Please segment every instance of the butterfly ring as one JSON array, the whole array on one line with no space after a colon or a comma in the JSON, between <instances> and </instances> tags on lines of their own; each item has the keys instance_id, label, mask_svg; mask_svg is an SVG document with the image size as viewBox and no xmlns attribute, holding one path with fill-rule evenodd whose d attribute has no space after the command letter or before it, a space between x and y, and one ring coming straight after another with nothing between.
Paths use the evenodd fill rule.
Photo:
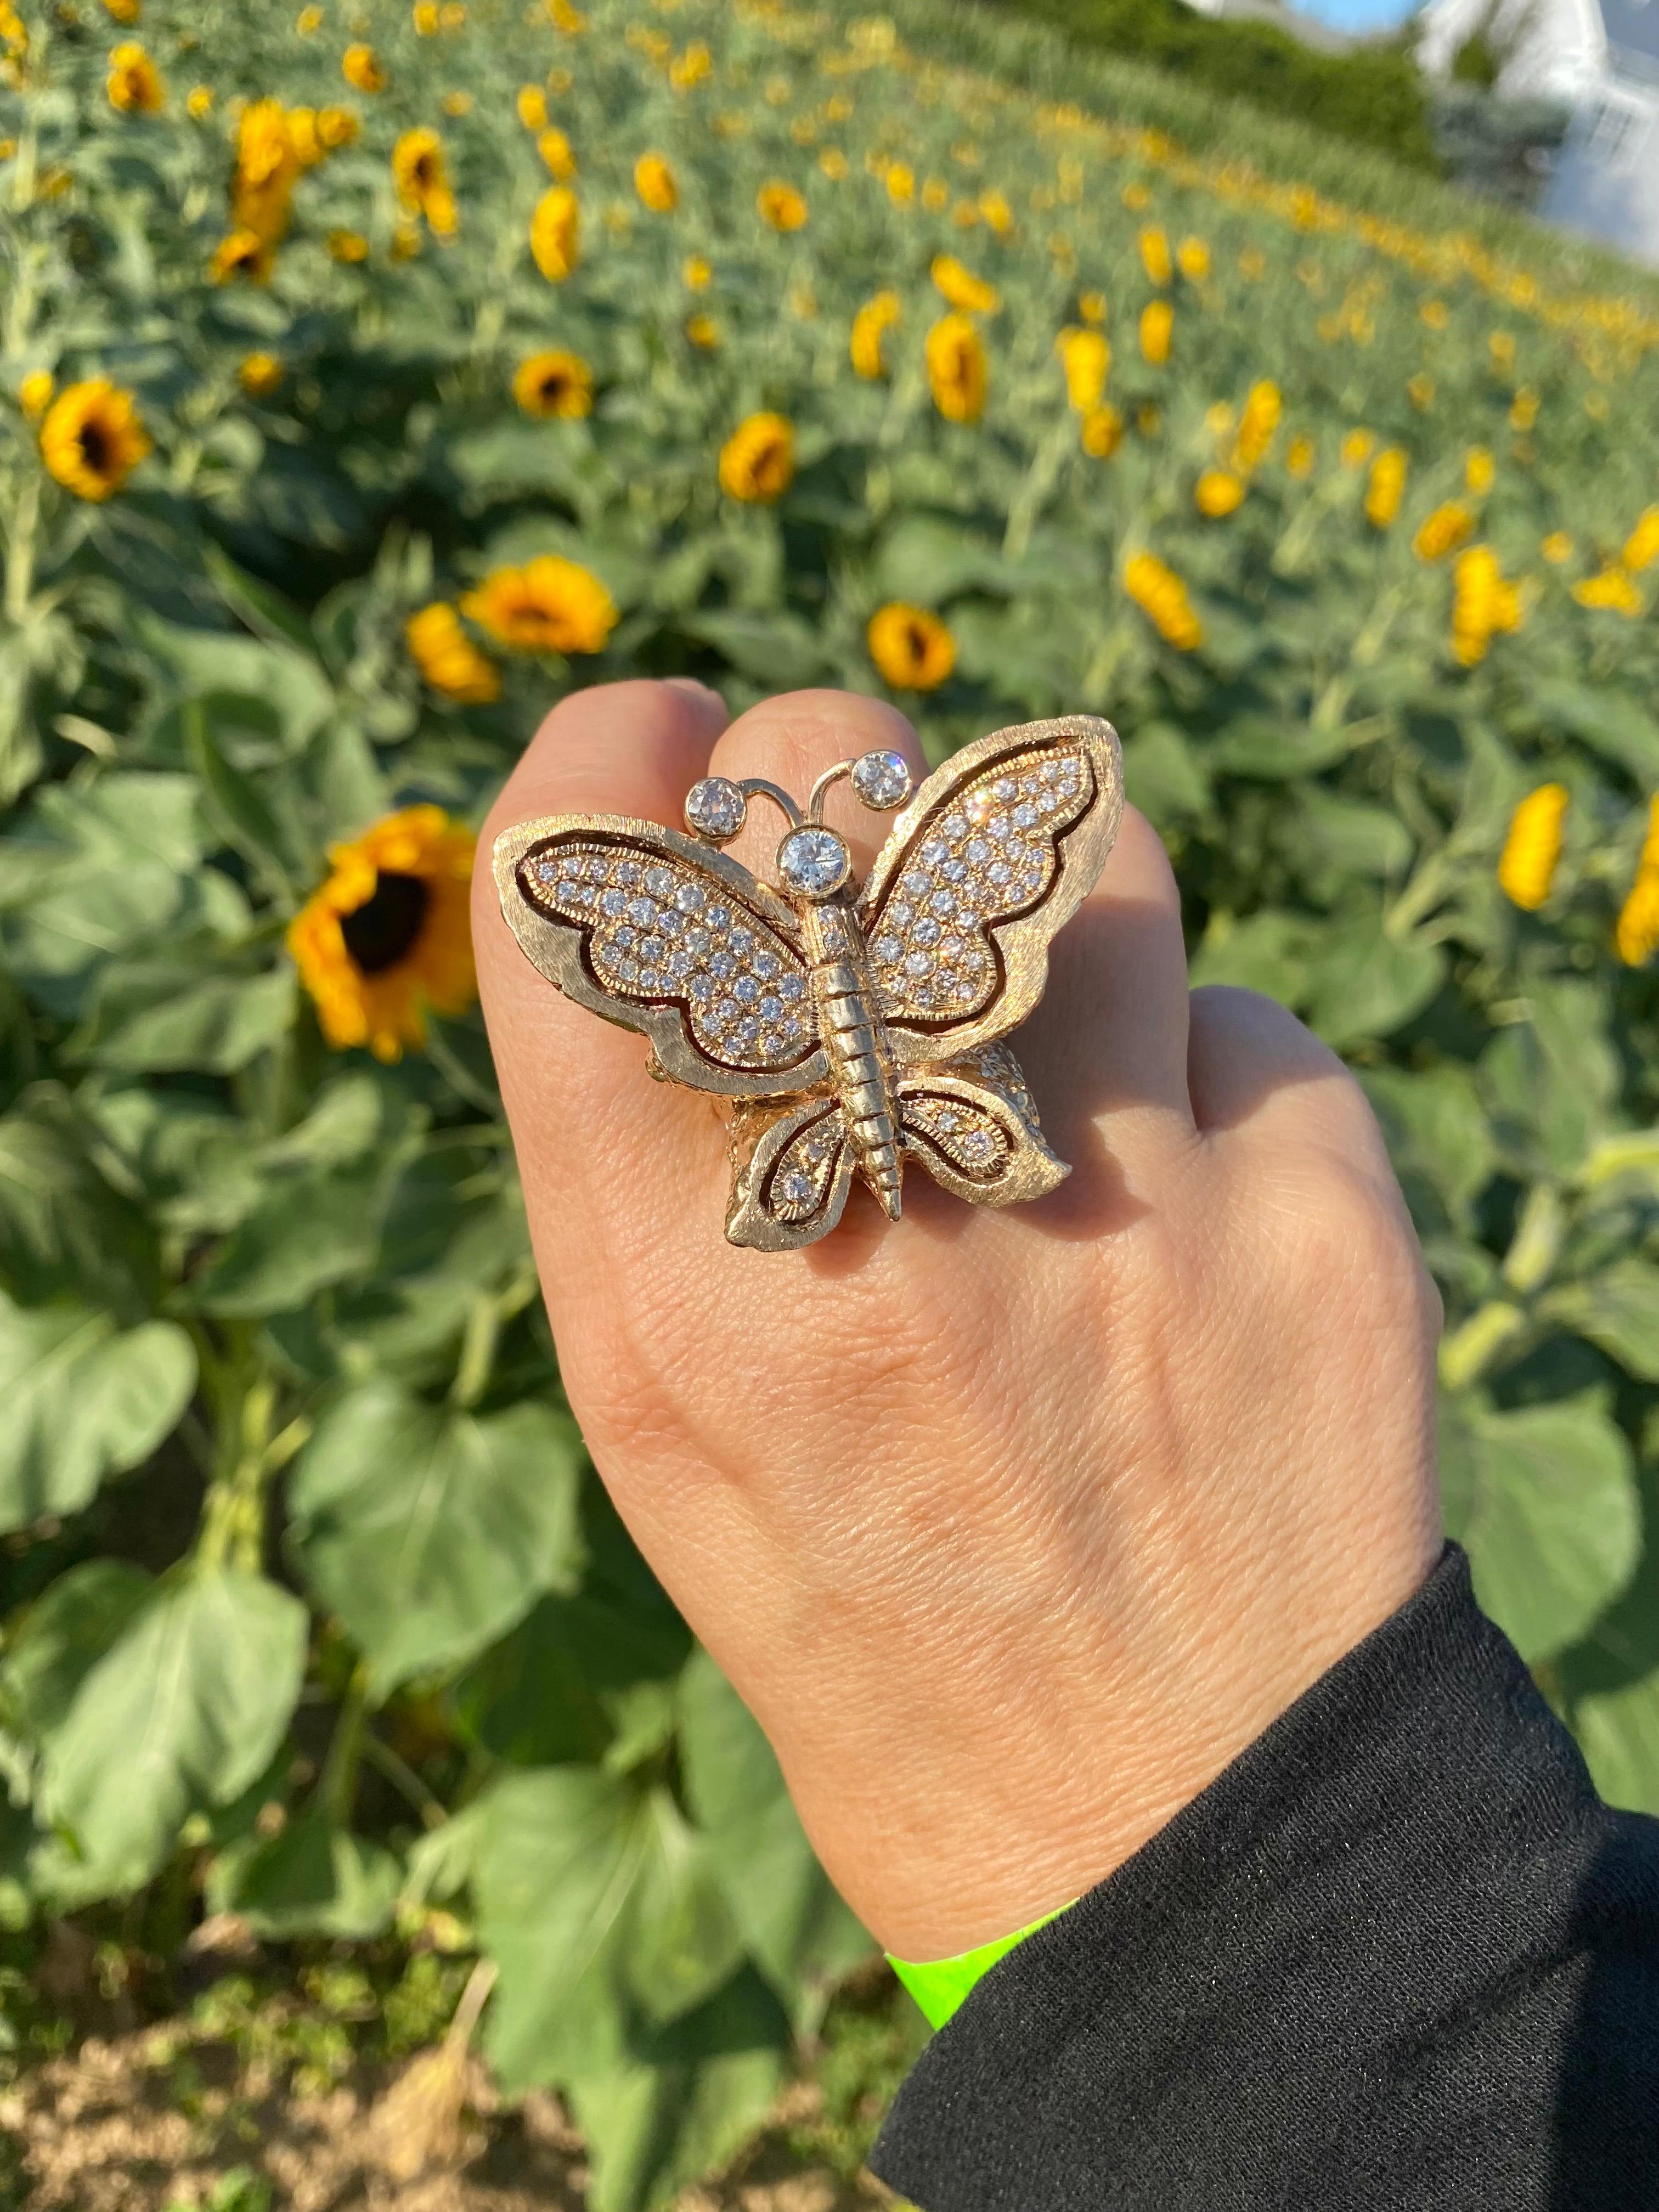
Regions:
<instances>
[{"instance_id":1,"label":"butterfly ring","mask_svg":"<svg viewBox=\"0 0 1659 2212\"><path fill-rule=\"evenodd\" d=\"M640 819L593 814L548 817L508 828L495 842L494 867L504 915L526 956L569 999L650 1040L652 1074L732 1100L732 1182L725 1230L731 1243L771 1252L801 1248L836 1225L856 1170L890 1218L899 1219L904 1164L914 1158L943 1188L975 1204L1006 1204L1043 1195L1071 1171L1044 1141L1034 1103L1005 1037L1041 999L1050 940L1096 884L1115 836L1122 809L1121 748L1109 722L1070 715L994 732L967 745L915 788L903 757L881 749L836 764L817 780L805 808L766 779L702 778L684 802L688 834ZM845 777L865 807L901 813L861 887L845 839L822 819L826 796ZM738 836L757 800L775 806L787 825L775 857L775 888L720 849Z\"/></svg>"}]
</instances>

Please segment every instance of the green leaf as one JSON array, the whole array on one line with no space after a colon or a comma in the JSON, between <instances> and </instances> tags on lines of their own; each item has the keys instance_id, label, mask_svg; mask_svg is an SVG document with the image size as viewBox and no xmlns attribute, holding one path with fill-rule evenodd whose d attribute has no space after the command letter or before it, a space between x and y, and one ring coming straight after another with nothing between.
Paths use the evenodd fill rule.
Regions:
<instances>
[{"instance_id":1,"label":"green leaf","mask_svg":"<svg viewBox=\"0 0 1659 2212\"><path fill-rule=\"evenodd\" d=\"M1466 1223L1471 1206L1496 1171L1497 1156L1487 1119L1471 1072L1465 1065L1450 1063L1419 1071L1390 1068L1360 1070L1360 1079L1382 1125L1396 1173L1401 1176L1419 1227L1427 1225L1417 1194L1425 1184L1437 1194L1453 1224Z\"/></svg>"},{"instance_id":2,"label":"green leaf","mask_svg":"<svg viewBox=\"0 0 1659 2212\"><path fill-rule=\"evenodd\" d=\"M1634 1376L1645 1382L1659 1382L1659 1267L1633 1255L1626 1255L1588 1279L1563 1285L1551 1293L1543 1304L1548 1317L1601 1346Z\"/></svg>"},{"instance_id":3,"label":"green leaf","mask_svg":"<svg viewBox=\"0 0 1659 2212\"><path fill-rule=\"evenodd\" d=\"M1610 1010L1605 988L1597 984L1540 980L1527 993L1528 1019L1504 1029L1487 1048L1480 1063L1481 1086L1523 1153L1524 1161L1565 1176L1578 1168L1607 1127L1611 1107L1623 1079L1618 1054L1610 1039Z\"/></svg>"},{"instance_id":4,"label":"green leaf","mask_svg":"<svg viewBox=\"0 0 1659 2212\"><path fill-rule=\"evenodd\" d=\"M155 1584L116 1642L85 1676L65 1717L47 1738L42 1801L52 1822L68 1832L81 1858L113 1888L136 1887L159 1868L189 1813L233 1800L263 1772L281 1742L301 1687L307 1635L307 1609L294 1596L260 1576L191 1566L175 1571Z\"/></svg>"},{"instance_id":5,"label":"green leaf","mask_svg":"<svg viewBox=\"0 0 1659 2212\"><path fill-rule=\"evenodd\" d=\"M494 1785L471 1850L472 1887L481 1942L499 1964L501 1977L489 2028L491 2058L506 2088L594 2074L649 2047L658 2024L692 2010L727 1981L742 1960L742 1942L710 1872L705 1850L662 1789L579 1767L514 1775Z\"/></svg>"},{"instance_id":6,"label":"green leaf","mask_svg":"<svg viewBox=\"0 0 1659 2212\"><path fill-rule=\"evenodd\" d=\"M577 1519L580 1443L569 1419L530 1401L485 1418L432 1407L384 1380L353 1391L325 1413L297 1467L289 1491L295 1551L319 1602L338 1615L367 1660L380 1697L408 1676L470 1660L520 1619L541 1591L573 1586L582 1559Z\"/></svg>"},{"instance_id":7,"label":"green leaf","mask_svg":"<svg viewBox=\"0 0 1659 2212\"><path fill-rule=\"evenodd\" d=\"M1644 707L1607 685L1582 684L1548 678L1528 688L1526 712L1538 728L1549 731L1565 729L1599 756L1627 770L1638 787L1649 791L1659 783L1659 724Z\"/></svg>"},{"instance_id":8,"label":"green leaf","mask_svg":"<svg viewBox=\"0 0 1659 2212\"><path fill-rule=\"evenodd\" d=\"M821 678L826 671L823 653L813 632L798 617L785 612L769 613L735 609L683 617L678 624L687 635L714 647L738 671L779 690L801 689Z\"/></svg>"},{"instance_id":9,"label":"green leaf","mask_svg":"<svg viewBox=\"0 0 1659 2212\"><path fill-rule=\"evenodd\" d=\"M1232 720L1206 750L1204 761L1211 774L1223 773L1278 781L1311 775L1343 759L1353 748L1354 736L1342 726L1316 726L1292 716L1283 717L1249 712Z\"/></svg>"},{"instance_id":10,"label":"green leaf","mask_svg":"<svg viewBox=\"0 0 1659 2212\"><path fill-rule=\"evenodd\" d=\"M1398 940L1388 936L1378 923L1347 923L1322 934L1310 966L1308 1017L1310 1025L1333 1048L1340 1048L1365 1038L1388 1036L1421 1011L1435 995L1445 975L1445 956L1438 948L1415 939Z\"/></svg>"},{"instance_id":11,"label":"green leaf","mask_svg":"<svg viewBox=\"0 0 1659 2212\"><path fill-rule=\"evenodd\" d=\"M1442 1402L1442 1476L1449 1529L1469 1552L1477 1599L1531 1663L1547 1658L1584 1634L1636 1571L1641 1545L1641 1513L1628 1442L1604 1410L1600 1392L1500 1412L1471 1392Z\"/></svg>"},{"instance_id":12,"label":"green leaf","mask_svg":"<svg viewBox=\"0 0 1659 2212\"><path fill-rule=\"evenodd\" d=\"M1142 726L1124 748L1125 781L1128 798L1158 826L1204 814L1213 801L1211 782L1195 749L1178 728L1168 722L1153 722Z\"/></svg>"},{"instance_id":13,"label":"green leaf","mask_svg":"<svg viewBox=\"0 0 1659 2212\"><path fill-rule=\"evenodd\" d=\"M639 1681L670 1683L684 1662L689 1637L678 1621L662 1622L635 1607L615 1606L586 1594L542 1597L512 1632L474 1664L451 1693L459 1723L469 1737L497 1757L522 1766L597 1761L605 1754L622 1715L621 1697Z\"/></svg>"},{"instance_id":14,"label":"green leaf","mask_svg":"<svg viewBox=\"0 0 1659 2212\"><path fill-rule=\"evenodd\" d=\"M338 1166L272 1178L264 1199L232 1231L189 1287L190 1302L203 1313L227 1316L253 1316L292 1311L331 1285L373 1272L396 1180L418 1140L407 1133L379 1156L369 1154Z\"/></svg>"},{"instance_id":15,"label":"green leaf","mask_svg":"<svg viewBox=\"0 0 1659 2212\"><path fill-rule=\"evenodd\" d=\"M62 1295L115 1308L124 1319L137 1320L154 1308L160 1289L157 1239L141 1206L104 1172L111 1159L98 1131L59 1085L44 1083L33 1088L0 1125L0 1285L22 1304L34 1306Z\"/></svg>"},{"instance_id":16,"label":"green leaf","mask_svg":"<svg viewBox=\"0 0 1659 2212\"><path fill-rule=\"evenodd\" d=\"M781 2002L793 2012L798 2029L815 2027L832 1984L872 1952L872 1941L831 1886L801 1828L775 1755L759 1725L708 1652L699 1650L688 1665L680 1682L681 1761L688 1802L707 1838L713 1865L748 1949Z\"/></svg>"},{"instance_id":17,"label":"green leaf","mask_svg":"<svg viewBox=\"0 0 1659 2212\"><path fill-rule=\"evenodd\" d=\"M381 1933L390 1923L403 1873L395 1855L377 1843L334 1826L322 1811L313 1808L289 1821L276 1837L251 1838L221 1853L214 1863L207 1895L211 1911L234 1911L246 1920L255 1935L281 1941L307 1936L360 1942Z\"/></svg>"},{"instance_id":18,"label":"green leaf","mask_svg":"<svg viewBox=\"0 0 1659 2212\"><path fill-rule=\"evenodd\" d=\"M154 1321L124 1332L108 1313L64 1301L30 1312L0 1297L0 1398L7 1410L0 1431L0 1528L24 1528L47 1514L74 1514L88 1504L106 1475L137 1466L171 1433L189 1402L197 1379L195 1352L185 1332L171 1322Z\"/></svg>"},{"instance_id":19,"label":"green leaf","mask_svg":"<svg viewBox=\"0 0 1659 2212\"><path fill-rule=\"evenodd\" d=\"M1571 1721L1598 1790L1610 1804L1659 1816L1659 1669L1636 1681L1577 1700L1571 1710Z\"/></svg>"},{"instance_id":20,"label":"green leaf","mask_svg":"<svg viewBox=\"0 0 1659 2212\"><path fill-rule=\"evenodd\" d=\"M1412 836L1395 813L1386 808L1344 799L1310 785L1299 793L1290 832L1290 842L1341 878L1370 877L1388 878L1401 876L1411 863L1414 849Z\"/></svg>"},{"instance_id":21,"label":"green leaf","mask_svg":"<svg viewBox=\"0 0 1659 2212\"><path fill-rule=\"evenodd\" d=\"M286 966L254 972L204 972L206 958L171 952L155 958L111 963L96 988L87 1018L73 1041L73 1049L106 1069L138 1073L191 1070L220 1074L234 1073L288 1031L294 1020L296 1002L294 975Z\"/></svg>"},{"instance_id":22,"label":"green leaf","mask_svg":"<svg viewBox=\"0 0 1659 2212\"><path fill-rule=\"evenodd\" d=\"M1297 916L1267 909L1239 922L1225 914L1214 915L1191 962L1190 981L1194 989L1215 983L1255 990L1294 1007L1305 994L1309 970L1307 925Z\"/></svg>"},{"instance_id":23,"label":"green leaf","mask_svg":"<svg viewBox=\"0 0 1659 2212\"><path fill-rule=\"evenodd\" d=\"M646 2055L570 2075L571 2102L590 2149L592 2171L587 2197L592 2212L642 2212L670 2203L686 2187L725 2164L759 2128L783 2085L785 2024L762 1983L745 1972L646 2047Z\"/></svg>"},{"instance_id":24,"label":"green leaf","mask_svg":"<svg viewBox=\"0 0 1659 2212\"><path fill-rule=\"evenodd\" d=\"M46 1741L63 1723L86 1675L118 1639L151 1589L151 1578L137 1567L116 1559L99 1559L84 1561L61 1576L13 1622L0 1679L9 1723L37 1742Z\"/></svg>"}]
</instances>

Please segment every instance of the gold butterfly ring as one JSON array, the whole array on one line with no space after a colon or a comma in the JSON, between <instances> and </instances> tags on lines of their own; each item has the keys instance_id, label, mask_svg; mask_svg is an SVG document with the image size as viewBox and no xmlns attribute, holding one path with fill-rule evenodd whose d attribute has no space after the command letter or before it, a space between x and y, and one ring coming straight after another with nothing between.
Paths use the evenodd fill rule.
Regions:
<instances>
[{"instance_id":1,"label":"gold butterfly ring","mask_svg":"<svg viewBox=\"0 0 1659 2212\"><path fill-rule=\"evenodd\" d=\"M805 807L766 779L702 778L686 799L687 834L635 818L580 815L546 817L504 830L493 850L502 911L525 954L567 997L650 1040L649 1073L733 1101L728 1240L764 1251L799 1249L823 1235L840 1219L855 1168L890 1218L899 1218L904 1164L913 1157L946 1189L975 1204L1006 1204L1042 1195L1071 1170L1048 1146L1018 1062L1002 1038L1030 1013L1045 987L1048 943L1095 884L1115 837L1122 807L1121 748L1109 722L1070 715L994 732L961 750L915 789L902 755L878 750L837 764L818 778ZM861 888L845 840L822 819L826 796L845 777L866 808L902 811ZM773 888L719 849L739 835L754 801L767 800L785 817Z\"/></svg>"}]
</instances>

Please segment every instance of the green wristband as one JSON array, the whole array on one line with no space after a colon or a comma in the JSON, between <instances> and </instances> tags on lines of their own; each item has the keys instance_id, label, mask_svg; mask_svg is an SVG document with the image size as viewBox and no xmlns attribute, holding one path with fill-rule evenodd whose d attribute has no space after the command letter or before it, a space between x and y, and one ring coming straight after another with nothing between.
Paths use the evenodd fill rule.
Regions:
<instances>
[{"instance_id":1,"label":"green wristband","mask_svg":"<svg viewBox=\"0 0 1659 2212\"><path fill-rule=\"evenodd\" d=\"M908 1962L887 1954L890 1964L933 2029L939 2029L951 2019L981 1979L1007 1954L1070 1908L1069 1904L1049 1911L1017 1932L994 1940L956 1957L926 1962Z\"/></svg>"}]
</instances>

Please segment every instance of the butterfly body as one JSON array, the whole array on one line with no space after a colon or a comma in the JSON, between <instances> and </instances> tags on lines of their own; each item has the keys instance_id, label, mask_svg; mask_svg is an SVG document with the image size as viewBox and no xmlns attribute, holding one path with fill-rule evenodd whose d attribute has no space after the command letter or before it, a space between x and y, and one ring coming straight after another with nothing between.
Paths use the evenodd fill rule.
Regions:
<instances>
[{"instance_id":1,"label":"butterfly body","mask_svg":"<svg viewBox=\"0 0 1659 2212\"><path fill-rule=\"evenodd\" d=\"M1049 941L1094 884L1114 839L1121 806L1121 750L1109 723L1068 717L994 733L963 748L910 795L909 770L896 754L866 754L821 776L806 814L772 784L709 777L693 788L685 810L694 836L629 817L566 816L524 823L501 834L494 856L503 912L526 955L568 997L650 1040L652 1073L732 1101L729 1241L767 1251L799 1249L836 1225L855 1172L896 1221L907 1158L970 1203L1001 1205L1043 1195L1070 1171L1048 1146L1018 1062L1003 1039L1041 998ZM863 886L855 884L846 842L820 820L824 792L845 775L865 805L890 811L908 798ZM778 890L718 849L738 833L754 796L779 805L792 826L777 849Z\"/></svg>"},{"instance_id":2,"label":"butterfly body","mask_svg":"<svg viewBox=\"0 0 1659 2212\"><path fill-rule=\"evenodd\" d=\"M861 1174L890 1219L900 1218L902 1171L890 1043L876 1004L866 946L851 902L840 896L833 903L806 904L801 915L804 939L811 963L812 999L848 1138Z\"/></svg>"}]
</instances>

